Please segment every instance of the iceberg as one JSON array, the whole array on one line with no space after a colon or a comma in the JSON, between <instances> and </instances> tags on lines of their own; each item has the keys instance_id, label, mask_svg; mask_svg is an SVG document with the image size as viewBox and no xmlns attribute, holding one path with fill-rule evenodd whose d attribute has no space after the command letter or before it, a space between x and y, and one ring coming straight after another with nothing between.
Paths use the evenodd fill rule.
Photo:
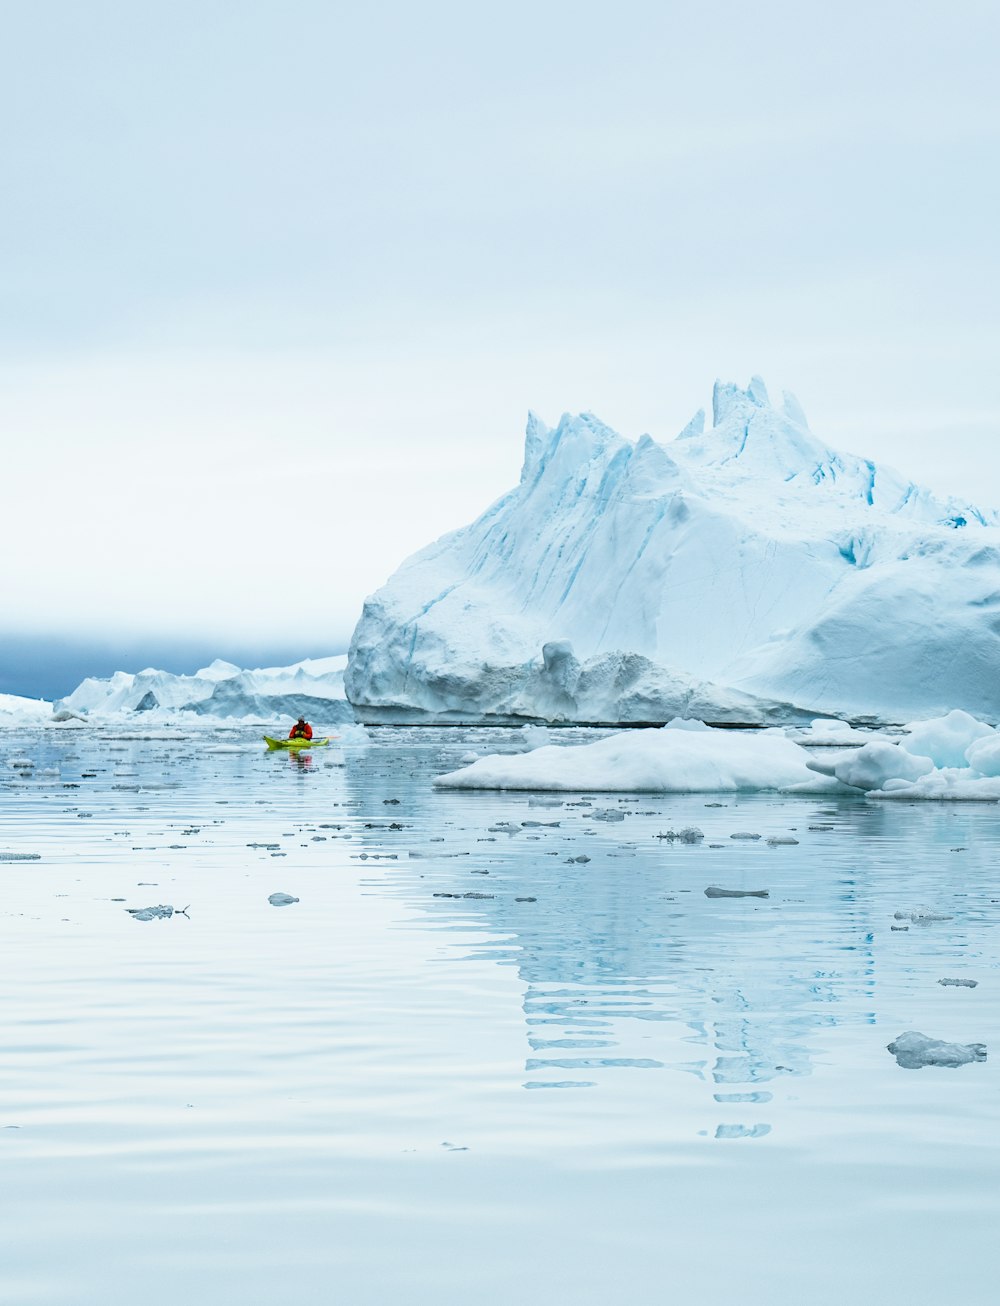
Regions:
<instances>
[{"instance_id":1,"label":"iceberg","mask_svg":"<svg viewBox=\"0 0 1000 1306\"><path fill-rule=\"evenodd\" d=\"M654 725L678 716L732 724L801 724L830 715L863 724L898 724L959 708L994 722L1000 715L1000 526L996 512L932 494L887 467L829 448L812 434L794 397L773 405L758 377L747 388L716 382L711 427L700 412L672 443L625 439L589 413L563 417L554 429L530 414L520 483L473 522L415 553L366 604L350 645L346 693L362 722L563 722Z\"/></svg>"},{"instance_id":2,"label":"iceberg","mask_svg":"<svg viewBox=\"0 0 1000 1306\"><path fill-rule=\"evenodd\" d=\"M272 721L283 718L294 719L301 714L326 725L354 722L354 714L344 695L345 654L317 659L306 659L290 666L244 670L220 659L190 675L179 675L151 668L135 674L119 671L104 679L87 678L69 696L47 706L58 718L77 717L90 721L110 721L142 714L145 724L168 723L200 716L208 721Z\"/></svg>"},{"instance_id":3,"label":"iceberg","mask_svg":"<svg viewBox=\"0 0 1000 1306\"><path fill-rule=\"evenodd\" d=\"M43 724L52 719L52 704L46 700L34 699L0 692L0 727L8 726L19 727Z\"/></svg>"}]
</instances>

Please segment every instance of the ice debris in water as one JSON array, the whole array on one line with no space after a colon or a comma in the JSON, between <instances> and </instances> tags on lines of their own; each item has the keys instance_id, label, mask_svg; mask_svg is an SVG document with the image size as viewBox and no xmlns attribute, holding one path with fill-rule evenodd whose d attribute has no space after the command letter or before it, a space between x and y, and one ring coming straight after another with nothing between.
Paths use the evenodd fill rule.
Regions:
<instances>
[{"instance_id":1,"label":"ice debris in water","mask_svg":"<svg viewBox=\"0 0 1000 1306\"><path fill-rule=\"evenodd\" d=\"M793 837L789 836L771 836L766 840L767 844L772 846L787 845L797 845L799 841Z\"/></svg>"},{"instance_id":2,"label":"ice debris in water","mask_svg":"<svg viewBox=\"0 0 1000 1306\"><path fill-rule=\"evenodd\" d=\"M937 982L943 986L953 986L964 987L972 989L978 986L978 981L973 979L957 978L941 978Z\"/></svg>"},{"instance_id":3,"label":"ice debris in water","mask_svg":"<svg viewBox=\"0 0 1000 1306\"><path fill-rule=\"evenodd\" d=\"M895 1057L899 1066L906 1069L918 1069L928 1066L952 1068L975 1062L981 1062L987 1059L986 1045L978 1043L968 1044L957 1044L934 1039L915 1031L906 1031L886 1047Z\"/></svg>"},{"instance_id":4,"label":"ice debris in water","mask_svg":"<svg viewBox=\"0 0 1000 1306\"><path fill-rule=\"evenodd\" d=\"M298 903L300 899L286 893L280 892L276 892L269 895L268 901L272 906L279 907Z\"/></svg>"},{"instance_id":5,"label":"ice debris in water","mask_svg":"<svg viewBox=\"0 0 1000 1306\"><path fill-rule=\"evenodd\" d=\"M949 915L940 913L924 908L918 908L913 910L897 910L894 914L894 919L901 921L908 921L919 924L924 924L947 921L954 918Z\"/></svg>"},{"instance_id":6,"label":"ice debris in water","mask_svg":"<svg viewBox=\"0 0 1000 1306\"><path fill-rule=\"evenodd\" d=\"M739 890L727 889L715 886L711 886L705 889L705 896L711 898L746 898L750 897L764 899L769 897L769 890Z\"/></svg>"},{"instance_id":7,"label":"ice debris in water","mask_svg":"<svg viewBox=\"0 0 1000 1306\"><path fill-rule=\"evenodd\" d=\"M188 907L181 909L175 909L172 905L159 904L140 909L124 909L137 921L149 921L157 919L169 919L174 915L187 915Z\"/></svg>"},{"instance_id":8,"label":"ice debris in water","mask_svg":"<svg viewBox=\"0 0 1000 1306\"><path fill-rule=\"evenodd\" d=\"M697 844L705 838L704 833L697 827L685 827L678 831L669 830L653 836L658 839L664 839L670 842L678 841L687 844Z\"/></svg>"},{"instance_id":9,"label":"ice debris in water","mask_svg":"<svg viewBox=\"0 0 1000 1306\"><path fill-rule=\"evenodd\" d=\"M42 854L36 853L8 852L0 852L0 861L10 862L19 861L29 861L40 860Z\"/></svg>"}]
</instances>

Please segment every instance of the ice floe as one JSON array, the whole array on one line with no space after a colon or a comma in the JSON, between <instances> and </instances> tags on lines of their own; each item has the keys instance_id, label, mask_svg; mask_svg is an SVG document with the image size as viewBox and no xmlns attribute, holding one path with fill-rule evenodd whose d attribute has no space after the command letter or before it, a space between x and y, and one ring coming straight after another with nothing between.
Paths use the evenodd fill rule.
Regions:
<instances>
[{"instance_id":1,"label":"ice floe","mask_svg":"<svg viewBox=\"0 0 1000 1306\"><path fill-rule=\"evenodd\" d=\"M1000 801L1000 733L958 709L941 718L912 723L897 744L881 738L858 747L816 756L777 729L753 733L679 723L655 729L626 730L588 744L568 746L547 745L527 753L484 756L459 770L437 777L436 785L453 788L617 792L763 791L863 793L874 798L984 801ZM619 819L616 809L596 810L590 815L597 820ZM766 841L773 845L797 843L791 835L773 835ZM753 839L753 832L737 832L731 837ZM952 765L955 758L964 755L965 766ZM671 831L663 837L680 838Z\"/></svg>"},{"instance_id":2,"label":"ice floe","mask_svg":"<svg viewBox=\"0 0 1000 1306\"><path fill-rule=\"evenodd\" d=\"M754 735L717 729L694 730L666 727L623 731L594 742L576 746L547 745L527 753L487 756L456 772L437 777L436 785L453 788L629 792L700 792L807 788L817 792L840 785L810 772L806 751L777 732ZM609 819L604 812L594 812L595 819Z\"/></svg>"}]
</instances>

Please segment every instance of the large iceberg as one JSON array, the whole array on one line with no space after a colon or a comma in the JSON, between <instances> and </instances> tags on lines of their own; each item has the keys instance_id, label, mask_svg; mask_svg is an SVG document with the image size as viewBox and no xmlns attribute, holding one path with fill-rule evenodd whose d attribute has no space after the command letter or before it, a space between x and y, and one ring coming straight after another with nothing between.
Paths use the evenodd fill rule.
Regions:
<instances>
[{"instance_id":1,"label":"large iceberg","mask_svg":"<svg viewBox=\"0 0 1000 1306\"><path fill-rule=\"evenodd\" d=\"M119 671L109 678L84 680L71 695L54 703L55 716L101 721L142 713L148 722L174 719L181 713L210 719L267 721L296 718L300 713L326 726L355 720L345 696L343 683L346 655L305 660L289 666L245 670L219 659L190 676L149 669L135 674Z\"/></svg>"},{"instance_id":2,"label":"large iceberg","mask_svg":"<svg viewBox=\"0 0 1000 1306\"><path fill-rule=\"evenodd\" d=\"M1000 714L1000 530L996 513L938 496L869 461L830 449L812 435L794 397L772 406L761 380L744 389L717 382L710 430L700 412L670 445L624 439L590 414L563 417L555 429L530 416L520 484L472 523L413 555L366 604L351 645L346 691L360 718L368 722L536 720L605 723L660 723L680 714L722 723L805 722L819 714L897 723L961 708L995 722Z\"/></svg>"}]
</instances>

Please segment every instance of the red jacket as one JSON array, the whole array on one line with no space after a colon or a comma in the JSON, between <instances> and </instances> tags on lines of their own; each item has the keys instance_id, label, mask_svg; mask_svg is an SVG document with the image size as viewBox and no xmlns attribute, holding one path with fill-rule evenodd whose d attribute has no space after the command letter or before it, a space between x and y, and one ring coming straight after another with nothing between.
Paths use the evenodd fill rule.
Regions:
<instances>
[{"instance_id":1,"label":"red jacket","mask_svg":"<svg viewBox=\"0 0 1000 1306\"><path fill-rule=\"evenodd\" d=\"M311 740L313 736L313 732L311 726L306 722L300 727L297 722L292 728L289 734L289 739L294 739L299 737Z\"/></svg>"}]
</instances>

